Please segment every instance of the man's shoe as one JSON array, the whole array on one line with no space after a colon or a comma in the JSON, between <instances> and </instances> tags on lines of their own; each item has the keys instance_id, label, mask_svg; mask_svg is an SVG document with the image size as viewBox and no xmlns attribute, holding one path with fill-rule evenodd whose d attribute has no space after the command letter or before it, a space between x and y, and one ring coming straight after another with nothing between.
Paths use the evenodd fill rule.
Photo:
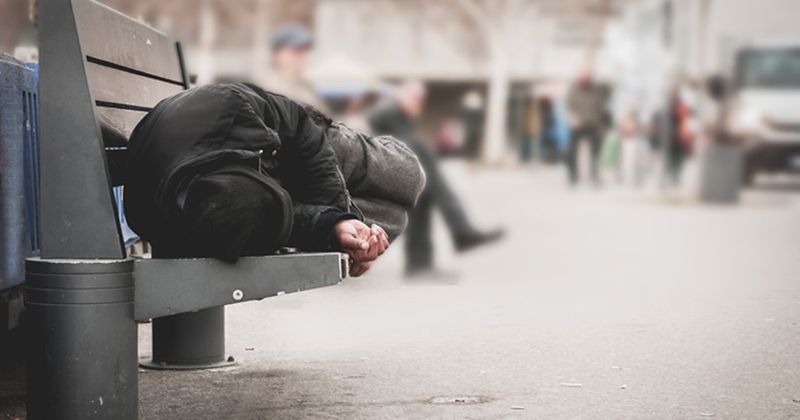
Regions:
<instances>
[{"instance_id":1,"label":"man's shoe","mask_svg":"<svg viewBox=\"0 0 800 420\"><path fill-rule=\"evenodd\" d=\"M474 231L458 237L455 241L455 247L458 252L464 252L479 246L488 244L504 238L505 233L504 229L499 228L486 232Z\"/></svg>"}]
</instances>

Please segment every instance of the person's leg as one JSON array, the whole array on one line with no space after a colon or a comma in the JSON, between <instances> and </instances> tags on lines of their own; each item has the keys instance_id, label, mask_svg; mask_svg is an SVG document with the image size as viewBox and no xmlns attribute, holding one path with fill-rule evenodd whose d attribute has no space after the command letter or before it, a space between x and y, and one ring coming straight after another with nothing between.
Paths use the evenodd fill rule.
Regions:
<instances>
[{"instance_id":1,"label":"person's leg","mask_svg":"<svg viewBox=\"0 0 800 420\"><path fill-rule=\"evenodd\" d=\"M596 127L589 128L586 133L590 143L591 163L591 173L592 179L595 184L600 184L600 167L599 162L602 143L602 130Z\"/></svg>"},{"instance_id":2,"label":"person's leg","mask_svg":"<svg viewBox=\"0 0 800 420\"><path fill-rule=\"evenodd\" d=\"M409 222L405 235L406 272L411 273L431 269L433 264L433 249L431 223L432 215L432 210L430 193L426 190L421 195L416 205L409 215Z\"/></svg>"},{"instance_id":3,"label":"person's leg","mask_svg":"<svg viewBox=\"0 0 800 420\"><path fill-rule=\"evenodd\" d=\"M544 163L551 163L556 161L557 156L557 149L555 146L553 139L549 136L542 137L540 142L541 146L541 152L540 161Z\"/></svg>"},{"instance_id":4,"label":"person's leg","mask_svg":"<svg viewBox=\"0 0 800 420\"><path fill-rule=\"evenodd\" d=\"M670 184L675 185L679 184L683 157L682 154L680 139L673 138L668 146L667 153L667 171Z\"/></svg>"},{"instance_id":5,"label":"person's leg","mask_svg":"<svg viewBox=\"0 0 800 420\"><path fill-rule=\"evenodd\" d=\"M534 140L532 135L526 134L522 136L521 143L520 148L521 146L521 161L526 163L531 161L534 155Z\"/></svg>"},{"instance_id":6,"label":"person's leg","mask_svg":"<svg viewBox=\"0 0 800 420\"><path fill-rule=\"evenodd\" d=\"M415 145L411 147L416 153L425 172L427 181L425 194L429 195L430 205L438 207L442 212L446 223L453 237L456 238L461 235L474 230L468 219L463 207L444 177L439 166L439 162L432 152L427 148L421 145Z\"/></svg>"},{"instance_id":7,"label":"person's leg","mask_svg":"<svg viewBox=\"0 0 800 420\"><path fill-rule=\"evenodd\" d=\"M571 134L571 135L566 158L569 175L569 180L572 185L576 184L578 180L578 157L580 142L584 136L584 130L581 128L576 128Z\"/></svg>"},{"instance_id":8,"label":"person's leg","mask_svg":"<svg viewBox=\"0 0 800 420\"><path fill-rule=\"evenodd\" d=\"M441 171L436 157L431 150L421 144L408 142L408 144L416 154L426 174L426 188L421 199L422 203L418 203L414 211L416 213L419 208L425 209L427 206L427 212L422 216L423 224L419 229L427 229L427 249L422 239L418 239L421 250L412 252L428 253L432 256L431 231L430 222L432 207L437 207L441 210L445 222L455 243L457 250L464 251L500 239L504 233L502 229L497 229L490 231L480 231L471 224L462 205L450 187ZM407 246L414 246L412 243Z\"/></svg>"}]
</instances>

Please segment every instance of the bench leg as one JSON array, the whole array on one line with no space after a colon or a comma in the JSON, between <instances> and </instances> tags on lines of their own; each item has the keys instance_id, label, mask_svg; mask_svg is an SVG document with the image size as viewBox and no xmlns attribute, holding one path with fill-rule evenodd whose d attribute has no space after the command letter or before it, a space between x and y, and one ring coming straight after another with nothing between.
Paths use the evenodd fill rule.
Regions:
<instances>
[{"instance_id":1,"label":"bench leg","mask_svg":"<svg viewBox=\"0 0 800 420\"><path fill-rule=\"evenodd\" d=\"M27 418L32 419L88 419L93 418L136 419L138 406L137 331L134 315L133 263L129 260L53 260L29 259L26 265L26 310L23 327L27 330Z\"/></svg>"},{"instance_id":2,"label":"bench leg","mask_svg":"<svg viewBox=\"0 0 800 420\"><path fill-rule=\"evenodd\" d=\"M217 368L235 364L233 357L225 358L225 329L224 306L220 306L188 313L153 319L152 326L152 349L153 357L151 361L141 363L142 367L156 369L187 370Z\"/></svg>"}]
</instances>

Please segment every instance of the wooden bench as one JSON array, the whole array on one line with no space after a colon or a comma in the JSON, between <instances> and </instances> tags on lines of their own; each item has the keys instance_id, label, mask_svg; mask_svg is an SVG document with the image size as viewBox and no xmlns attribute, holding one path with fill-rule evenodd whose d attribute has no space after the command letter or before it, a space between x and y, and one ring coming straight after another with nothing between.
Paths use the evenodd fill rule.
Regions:
<instances>
[{"instance_id":1,"label":"wooden bench","mask_svg":"<svg viewBox=\"0 0 800 420\"><path fill-rule=\"evenodd\" d=\"M144 363L154 367L173 368L217 367L228 362L224 352L224 305L340 283L347 270L339 253L281 255L244 258L234 265L211 259L127 259L111 189L124 178L124 159L127 140L136 123L159 101L189 87L180 45L162 33L91 0L48 0L40 2L41 196L41 257L26 261L26 328L30 329L27 406L29 418L101 418L128 419L137 417L137 320L153 319L153 360Z\"/></svg>"}]
</instances>

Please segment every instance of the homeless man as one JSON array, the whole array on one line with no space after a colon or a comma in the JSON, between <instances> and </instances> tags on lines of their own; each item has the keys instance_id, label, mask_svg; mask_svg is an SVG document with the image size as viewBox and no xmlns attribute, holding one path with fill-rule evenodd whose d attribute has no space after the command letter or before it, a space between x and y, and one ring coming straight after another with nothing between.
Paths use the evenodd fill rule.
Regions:
<instances>
[{"instance_id":1,"label":"homeless man","mask_svg":"<svg viewBox=\"0 0 800 420\"><path fill-rule=\"evenodd\" d=\"M347 184L328 138L343 144L342 153L360 156L353 151L368 150L365 139L325 126L330 135L313 121L302 106L280 95L268 93L252 85L238 84L219 84L190 89L159 103L136 127L129 142L127 178L125 184L125 211L130 225L141 237L152 243L155 257L213 257L232 262L241 256L270 254L284 246L294 247L304 251L340 251L349 254L353 262L350 274L356 276L364 273L405 226L405 215L413 206L424 184L424 176L416 158L409 150L374 141L369 144L381 146L372 151L398 165L405 182L402 188L368 189L363 197L352 199L346 185L380 185L366 153L361 155L361 170L349 170ZM389 221L389 234L382 226L382 220ZM362 204L371 211L362 212L356 203ZM342 155L344 161L353 157Z\"/></svg>"}]
</instances>

